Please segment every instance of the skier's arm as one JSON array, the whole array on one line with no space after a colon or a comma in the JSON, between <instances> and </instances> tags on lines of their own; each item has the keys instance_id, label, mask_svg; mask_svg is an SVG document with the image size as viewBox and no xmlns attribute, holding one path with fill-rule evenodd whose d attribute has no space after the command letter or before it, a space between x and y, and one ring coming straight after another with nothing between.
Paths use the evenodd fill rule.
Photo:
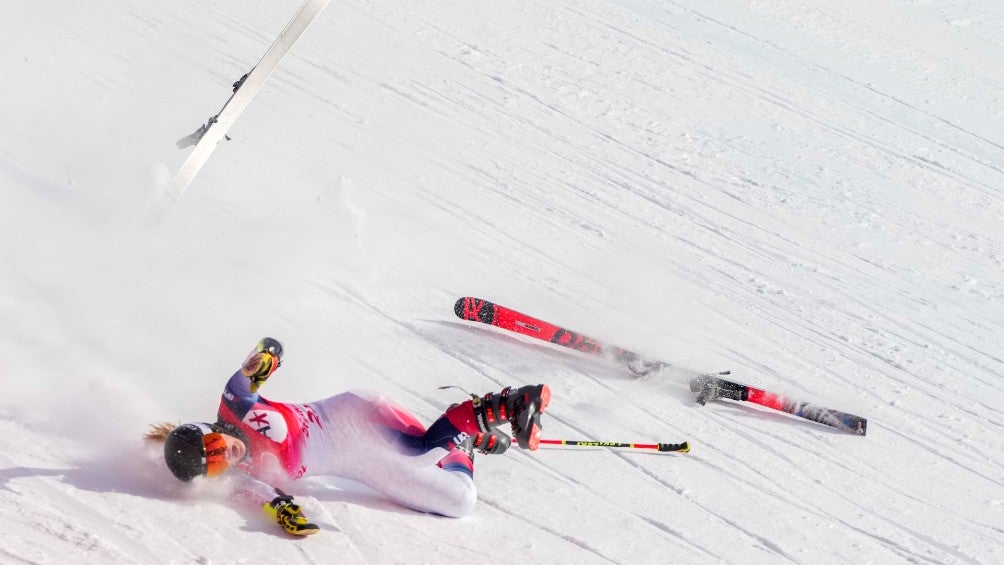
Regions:
<instances>
[{"instance_id":1,"label":"skier's arm","mask_svg":"<svg viewBox=\"0 0 1004 565\"><path fill-rule=\"evenodd\" d=\"M266 337L261 340L247 357L238 371L233 374L226 386L224 397L229 402L250 407L258 398L257 393L258 389L281 364L282 352L282 345L273 338Z\"/></svg>"},{"instance_id":2,"label":"skier's arm","mask_svg":"<svg viewBox=\"0 0 1004 565\"><path fill-rule=\"evenodd\" d=\"M288 533L295 535L309 535L319 531L318 526L307 521L299 505L295 504L292 496L249 475L243 474L238 477L234 493L239 497L259 508L274 520Z\"/></svg>"},{"instance_id":3,"label":"skier's arm","mask_svg":"<svg viewBox=\"0 0 1004 565\"><path fill-rule=\"evenodd\" d=\"M224 398L229 401L248 408L258 401L258 388L267 380L278 364L277 358L266 353L253 353L245 362L241 369L235 372L229 380L225 388Z\"/></svg>"},{"instance_id":4,"label":"skier's arm","mask_svg":"<svg viewBox=\"0 0 1004 565\"><path fill-rule=\"evenodd\" d=\"M233 493L239 499L254 507L261 508L267 503L277 496L276 492L276 488L250 475L243 472L233 473L234 477L234 488Z\"/></svg>"}]
</instances>

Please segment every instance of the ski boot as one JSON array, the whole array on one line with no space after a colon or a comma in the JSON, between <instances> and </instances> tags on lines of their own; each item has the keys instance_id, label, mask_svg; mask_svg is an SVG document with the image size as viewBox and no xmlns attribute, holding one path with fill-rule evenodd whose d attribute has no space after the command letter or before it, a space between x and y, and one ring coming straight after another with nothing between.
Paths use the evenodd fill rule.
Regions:
<instances>
[{"instance_id":1,"label":"ski boot","mask_svg":"<svg viewBox=\"0 0 1004 565\"><path fill-rule=\"evenodd\" d=\"M521 448L534 450L538 448L540 436L540 416L546 409L551 397L549 386L543 384L523 386L517 389L508 387L497 393L489 393L482 397L474 397L471 402L475 420L481 432L491 432L506 423L511 425L513 435Z\"/></svg>"},{"instance_id":2,"label":"ski boot","mask_svg":"<svg viewBox=\"0 0 1004 565\"><path fill-rule=\"evenodd\" d=\"M507 387L498 393L488 393L483 396L471 395L472 399L449 408L445 415L457 430L464 432L475 438L480 434L490 434L508 422L511 426L513 435L521 448L536 450L539 444L540 427L540 414L545 411L550 400L550 388L542 384L525 386L517 389ZM484 445L484 438L478 445ZM502 436L496 434L500 442Z\"/></svg>"},{"instance_id":3,"label":"ski boot","mask_svg":"<svg viewBox=\"0 0 1004 565\"><path fill-rule=\"evenodd\" d=\"M459 443L453 445L448 454L436 464L447 471L461 471L473 477L474 468L473 463L475 451L485 454L502 454L510 447L511 439L505 434L497 430L496 432L478 432L474 434L463 434L468 437ZM451 410L455 407L461 405L454 405Z\"/></svg>"},{"instance_id":4,"label":"ski boot","mask_svg":"<svg viewBox=\"0 0 1004 565\"><path fill-rule=\"evenodd\" d=\"M457 446L473 457L475 451L485 454L500 454L505 452L511 446L511 437L500 431L492 432L479 432L468 437L465 441Z\"/></svg>"}]
</instances>

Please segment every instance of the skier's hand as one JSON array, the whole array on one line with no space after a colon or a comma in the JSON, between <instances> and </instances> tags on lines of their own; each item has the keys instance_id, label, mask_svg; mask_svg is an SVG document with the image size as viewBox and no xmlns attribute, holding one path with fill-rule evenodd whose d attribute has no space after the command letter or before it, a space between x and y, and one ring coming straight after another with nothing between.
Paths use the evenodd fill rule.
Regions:
<instances>
[{"instance_id":1,"label":"skier's hand","mask_svg":"<svg viewBox=\"0 0 1004 565\"><path fill-rule=\"evenodd\" d=\"M277 497L270 502L265 503L263 508L264 512L270 516L289 534L302 536L317 533L320 528L316 525L308 522L299 506L293 502L293 496L283 494Z\"/></svg>"},{"instance_id":2,"label":"skier's hand","mask_svg":"<svg viewBox=\"0 0 1004 565\"><path fill-rule=\"evenodd\" d=\"M249 356L242 367L242 374L251 380L250 388L251 392L257 392L258 389L278 367L280 363L279 358L272 354L267 352L258 352Z\"/></svg>"},{"instance_id":3,"label":"skier's hand","mask_svg":"<svg viewBox=\"0 0 1004 565\"><path fill-rule=\"evenodd\" d=\"M248 356L244 362L241 371L244 376L250 379L250 391L255 394L258 389L281 364L281 360L283 353L283 348L280 342L274 338L266 337L259 341L255 348Z\"/></svg>"}]
</instances>

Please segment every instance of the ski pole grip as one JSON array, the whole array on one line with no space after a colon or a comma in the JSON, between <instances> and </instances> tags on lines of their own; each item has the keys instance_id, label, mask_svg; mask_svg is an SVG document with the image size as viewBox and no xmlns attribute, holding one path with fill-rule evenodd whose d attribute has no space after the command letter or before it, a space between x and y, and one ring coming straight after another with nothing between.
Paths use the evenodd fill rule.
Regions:
<instances>
[{"instance_id":1,"label":"ski pole grip","mask_svg":"<svg viewBox=\"0 0 1004 565\"><path fill-rule=\"evenodd\" d=\"M690 447L689 442L684 442L677 444L659 443L657 449L661 452L690 452Z\"/></svg>"}]
</instances>

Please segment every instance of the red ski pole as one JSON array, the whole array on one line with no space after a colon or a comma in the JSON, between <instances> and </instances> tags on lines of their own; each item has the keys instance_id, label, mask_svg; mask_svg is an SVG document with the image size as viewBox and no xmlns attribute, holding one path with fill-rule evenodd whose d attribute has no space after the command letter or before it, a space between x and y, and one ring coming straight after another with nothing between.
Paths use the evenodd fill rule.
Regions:
<instances>
[{"instance_id":1,"label":"red ski pole","mask_svg":"<svg viewBox=\"0 0 1004 565\"><path fill-rule=\"evenodd\" d=\"M555 439L541 439L539 444L591 447L610 447L640 449L652 449L664 452L690 452L690 446L689 442L684 442L675 444L665 443L648 444L640 443L609 442L601 441L560 440Z\"/></svg>"}]
</instances>

